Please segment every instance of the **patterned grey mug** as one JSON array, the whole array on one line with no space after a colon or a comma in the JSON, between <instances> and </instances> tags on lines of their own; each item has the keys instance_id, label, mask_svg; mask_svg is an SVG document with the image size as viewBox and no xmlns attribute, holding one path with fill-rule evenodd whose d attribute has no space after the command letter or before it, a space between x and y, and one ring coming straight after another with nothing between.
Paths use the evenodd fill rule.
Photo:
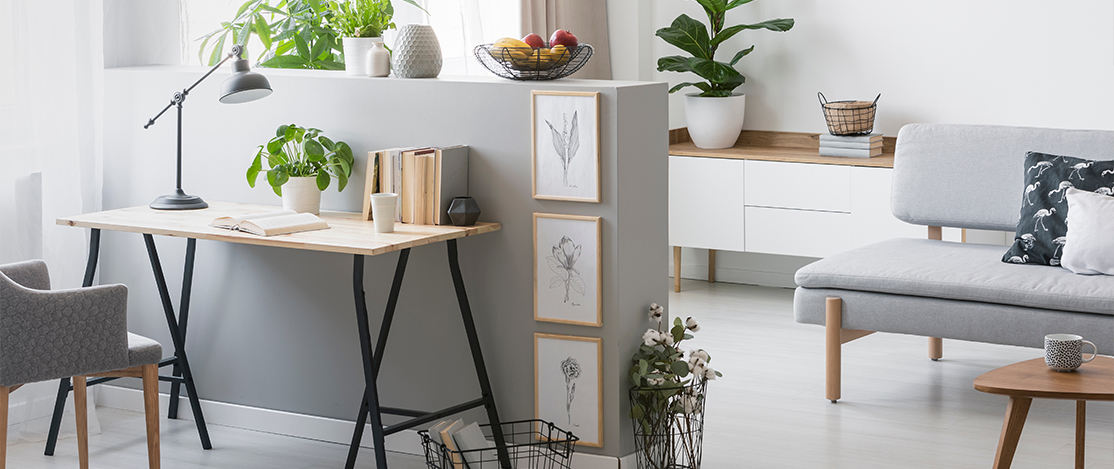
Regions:
<instances>
[{"instance_id":1,"label":"patterned grey mug","mask_svg":"<svg viewBox=\"0 0 1114 469\"><path fill-rule=\"evenodd\" d=\"M1091 361L1097 356L1097 346L1093 343L1083 339L1080 335L1064 334L1051 334L1045 336L1044 342L1046 354L1045 359L1046 365L1056 371L1067 372L1073 371L1078 368L1084 363ZM1083 344L1089 344L1093 349L1091 357L1083 359Z\"/></svg>"}]
</instances>

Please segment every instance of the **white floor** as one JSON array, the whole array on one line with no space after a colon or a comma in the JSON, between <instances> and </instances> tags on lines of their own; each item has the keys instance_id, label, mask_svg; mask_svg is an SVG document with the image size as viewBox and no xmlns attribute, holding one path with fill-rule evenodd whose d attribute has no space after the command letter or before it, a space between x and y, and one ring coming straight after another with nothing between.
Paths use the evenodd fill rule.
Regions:
<instances>
[{"instance_id":1,"label":"white floor","mask_svg":"<svg viewBox=\"0 0 1114 469\"><path fill-rule=\"evenodd\" d=\"M703 468L989 468L992 462L1007 398L979 393L971 388L972 379L989 369L1041 355L1041 350L947 341L942 362L928 360L926 338L878 334L844 345L843 401L833 405L823 398L823 328L792 322L792 290L684 281L682 294L671 294L671 315L696 317L703 327L689 348L704 348L713 354L712 365L725 374L710 387ZM162 445L164 468L317 469L342 467L347 448L341 445L214 425L209 428L217 449L201 451L192 422L163 420ZM1035 400L1013 466L1018 469L1073 468L1074 403ZM103 432L90 438L92 468L146 468L142 414L103 407L98 410ZM1114 403L1090 403L1088 416L1087 469L1114 469ZM77 468L75 440L61 440L55 457L42 456L42 443L21 443L8 448L8 468ZM425 462L418 456L391 453L392 469L420 469ZM358 467L374 468L373 453L363 449Z\"/></svg>"}]
</instances>

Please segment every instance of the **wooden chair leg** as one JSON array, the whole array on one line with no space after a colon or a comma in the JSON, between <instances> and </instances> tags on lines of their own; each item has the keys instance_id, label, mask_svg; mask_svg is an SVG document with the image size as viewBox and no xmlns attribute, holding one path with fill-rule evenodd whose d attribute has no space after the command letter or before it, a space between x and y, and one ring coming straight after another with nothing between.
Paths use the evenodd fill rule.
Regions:
<instances>
[{"instance_id":1,"label":"wooden chair leg","mask_svg":"<svg viewBox=\"0 0 1114 469\"><path fill-rule=\"evenodd\" d=\"M681 291L681 246L674 246L674 291L678 293Z\"/></svg>"},{"instance_id":2,"label":"wooden chair leg","mask_svg":"<svg viewBox=\"0 0 1114 469\"><path fill-rule=\"evenodd\" d=\"M73 391L74 399L79 462L80 469L89 469L88 450L88 426L87 403L86 380L85 376L75 376L73 379Z\"/></svg>"},{"instance_id":3,"label":"wooden chair leg","mask_svg":"<svg viewBox=\"0 0 1114 469\"><path fill-rule=\"evenodd\" d=\"M716 256L716 250L712 249L708 249L708 283L715 283Z\"/></svg>"},{"instance_id":4,"label":"wooden chair leg","mask_svg":"<svg viewBox=\"0 0 1114 469\"><path fill-rule=\"evenodd\" d=\"M150 469L160 469L160 441L159 420L160 416L158 386L158 364L142 365L142 379L147 436L147 446Z\"/></svg>"},{"instance_id":5,"label":"wooden chair leg","mask_svg":"<svg viewBox=\"0 0 1114 469\"><path fill-rule=\"evenodd\" d=\"M930 337L929 340L929 358L935 361L939 361L942 357L943 345L942 338Z\"/></svg>"},{"instance_id":6,"label":"wooden chair leg","mask_svg":"<svg viewBox=\"0 0 1114 469\"><path fill-rule=\"evenodd\" d=\"M994 469L1007 469L1011 466L1029 409L1033 398L1010 396L1009 402L993 466Z\"/></svg>"},{"instance_id":7,"label":"wooden chair leg","mask_svg":"<svg viewBox=\"0 0 1114 469\"><path fill-rule=\"evenodd\" d=\"M842 340L841 336L842 312L842 299L837 297L828 297L826 301L826 321L825 325L826 335L826 398L834 404L841 396L841 350Z\"/></svg>"},{"instance_id":8,"label":"wooden chair leg","mask_svg":"<svg viewBox=\"0 0 1114 469\"><path fill-rule=\"evenodd\" d=\"M6 468L6 444L7 438L8 416L9 398L10 388L5 386L0 386L0 469Z\"/></svg>"}]
</instances>

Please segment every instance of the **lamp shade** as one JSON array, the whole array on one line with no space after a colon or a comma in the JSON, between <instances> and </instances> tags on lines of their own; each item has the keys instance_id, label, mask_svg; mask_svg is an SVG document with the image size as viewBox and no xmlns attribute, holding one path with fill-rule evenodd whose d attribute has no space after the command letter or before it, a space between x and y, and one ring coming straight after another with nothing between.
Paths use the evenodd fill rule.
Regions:
<instances>
[{"instance_id":1,"label":"lamp shade","mask_svg":"<svg viewBox=\"0 0 1114 469\"><path fill-rule=\"evenodd\" d=\"M226 104L233 104L253 101L270 95L272 90L267 78L261 74L250 71L247 60L243 59L234 60L232 65L234 73L222 83L219 101Z\"/></svg>"}]
</instances>

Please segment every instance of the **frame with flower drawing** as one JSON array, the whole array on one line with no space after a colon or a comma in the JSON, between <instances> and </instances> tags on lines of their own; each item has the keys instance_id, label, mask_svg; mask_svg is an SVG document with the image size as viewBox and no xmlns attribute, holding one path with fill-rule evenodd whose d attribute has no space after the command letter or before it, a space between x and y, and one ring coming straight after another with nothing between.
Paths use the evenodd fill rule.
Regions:
<instances>
[{"instance_id":1,"label":"frame with flower drawing","mask_svg":"<svg viewBox=\"0 0 1114 469\"><path fill-rule=\"evenodd\" d=\"M600 217L534 213L534 319L540 321L601 327L602 323L602 256L601 251L602 233Z\"/></svg>"},{"instance_id":2,"label":"frame with flower drawing","mask_svg":"<svg viewBox=\"0 0 1114 469\"><path fill-rule=\"evenodd\" d=\"M598 92L574 92L533 90L531 94L532 134L532 183L533 199L544 199L599 203L601 198L600 169L600 123L599 102L600 96Z\"/></svg>"},{"instance_id":3,"label":"frame with flower drawing","mask_svg":"<svg viewBox=\"0 0 1114 469\"><path fill-rule=\"evenodd\" d=\"M534 333L535 382L535 416L575 435L580 439L575 444L602 448L602 338Z\"/></svg>"}]
</instances>

